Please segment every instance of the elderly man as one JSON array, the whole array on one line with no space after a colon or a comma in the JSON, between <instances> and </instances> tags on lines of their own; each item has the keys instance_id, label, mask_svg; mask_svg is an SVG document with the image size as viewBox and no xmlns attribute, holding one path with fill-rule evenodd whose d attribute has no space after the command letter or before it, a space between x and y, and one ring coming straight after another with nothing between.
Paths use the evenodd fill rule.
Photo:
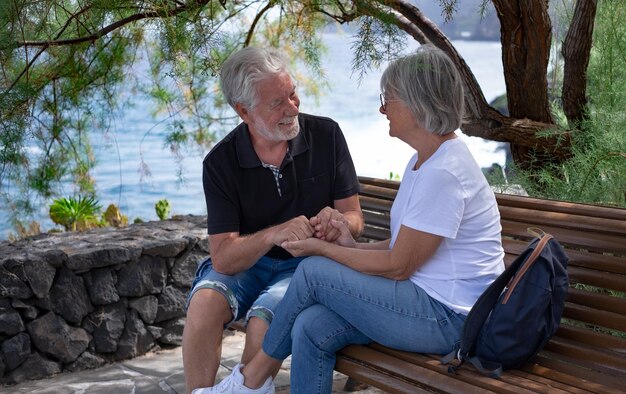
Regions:
<instances>
[{"instance_id":1,"label":"elderly man","mask_svg":"<svg viewBox=\"0 0 626 394\"><path fill-rule=\"evenodd\" d=\"M223 65L220 77L222 90L227 100L243 121L210 151L203 163L203 180L207 211L211 257L200 264L188 299L186 323L183 336L183 358L187 391L214 385L221 354L222 329L233 321L244 318L247 325L246 343L241 362L245 364L259 349L276 307L302 257L295 258L279 246L285 241L297 241L313 236L333 242L340 234L329 222L333 219L346 224L355 237L362 231L363 220L358 198L358 180L344 137L337 123L330 119L300 113L296 88L283 59L275 50L248 47L233 54Z\"/></svg>"}]
</instances>

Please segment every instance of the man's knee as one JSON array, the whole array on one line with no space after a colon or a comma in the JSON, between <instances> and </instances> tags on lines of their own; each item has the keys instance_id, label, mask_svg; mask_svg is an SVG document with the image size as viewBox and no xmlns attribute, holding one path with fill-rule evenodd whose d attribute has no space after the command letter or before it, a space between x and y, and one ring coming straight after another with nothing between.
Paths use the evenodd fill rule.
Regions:
<instances>
[{"instance_id":1,"label":"man's knee","mask_svg":"<svg viewBox=\"0 0 626 394\"><path fill-rule=\"evenodd\" d=\"M185 325L192 324L205 324L218 323L224 326L233 319L233 310L227 299L219 292L213 289L198 289L192 296L189 302L186 315L187 320Z\"/></svg>"}]
</instances>

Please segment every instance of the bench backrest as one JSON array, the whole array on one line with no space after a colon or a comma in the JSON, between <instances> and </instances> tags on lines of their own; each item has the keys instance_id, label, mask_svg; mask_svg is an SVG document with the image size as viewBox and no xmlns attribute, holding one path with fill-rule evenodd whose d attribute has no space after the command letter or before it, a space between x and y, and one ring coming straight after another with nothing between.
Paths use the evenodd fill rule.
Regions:
<instances>
[{"instance_id":1,"label":"bench backrest","mask_svg":"<svg viewBox=\"0 0 626 394\"><path fill-rule=\"evenodd\" d=\"M522 252L532 237L526 230L530 227L537 227L554 236L565 248L570 260L568 269L570 288L560 329L541 354L542 364L571 360L571 368L583 379L586 369L600 370L626 377L626 209L605 207L500 194L496 194L501 217L503 245L506 253L505 264L510 264L518 254ZM361 185L360 200L366 224L362 240L381 240L389 238L389 212L399 186L399 182L359 177Z\"/></svg>"}]
</instances>

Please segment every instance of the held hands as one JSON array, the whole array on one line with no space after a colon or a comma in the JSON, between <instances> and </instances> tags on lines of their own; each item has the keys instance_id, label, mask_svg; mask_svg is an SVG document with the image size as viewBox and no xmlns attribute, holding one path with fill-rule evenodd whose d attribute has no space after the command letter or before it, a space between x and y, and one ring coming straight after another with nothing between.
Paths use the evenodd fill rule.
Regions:
<instances>
[{"instance_id":1,"label":"held hands","mask_svg":"<svg viewBox=\"0 0 626 394\"><path fill-rule=\"evenodd\" d=\"M348 223L343 214L337 210L329 207L325 207L315 216L310 219L311 224L315 230L314 237L330 242L335 242L341 234L339 229L337 227L330 225L332 220L344 223L347 227Z\"/></svg>"},{"instance_id":2,"label":"held hands","mask_svg":"<svg viewBox=\"0 0 626 394\"><path fill-rule=\"evenodd\" d=\"M324 250L328 245L328 242L326 242L317 238L310 238L306 239L293 241L286 241L279 245L294 256L325 255ZM329 224L339 234L333 243L347 247L355 247L356 243L346 224L332 219Z\"/></svg>"}]
</instances>

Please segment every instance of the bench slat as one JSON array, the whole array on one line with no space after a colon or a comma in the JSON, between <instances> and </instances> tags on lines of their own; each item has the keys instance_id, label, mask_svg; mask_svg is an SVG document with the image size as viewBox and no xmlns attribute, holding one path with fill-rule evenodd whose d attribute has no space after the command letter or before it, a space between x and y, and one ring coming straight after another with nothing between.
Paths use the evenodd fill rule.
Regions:
<instances>
[{"instance_id":1,"label":"bench slat","mask_svg":"<svg viewBox=\"0 0 626 394\"><path fill-rule=\"evenodd\" d=\"M369 226L365 226L362 235L361 233L361 238L365 240L368 239L379 241L385 240L390 238L390 231L380 228Z\"/></svg>"},{"instance_id":2,"label":"bench slat","mask_svg":"<svg viewBox=\"0 0 626 394\"><path fill-rule=\"evenodd\" d=\"M556 334L558 336L575 342L579 342L591 346L610 350L616 353L616 355L626 357L626 338L622 338L601 332L595 332L585 328L577 327L565 322L559 328Z\"/></svg>"},{"instance_id":3,"label":"bench slat","mask_svg":"<svg viewBox=\"0 0 626 394\"><path fill-rule=\"evenodd\" d=\"M575 266L603 271L607 271L611 273L626 275L626 260L617 256L612 256L604 254L595 254L587 253L578 250L566 249L566 252L569 258L568 266ZM526 241L510 239L506 237L502 239L503 246L507 253L517 256L526 248L528 242Z\"/></svg>"},{"instance_id":4,"label":"bench slat","mask_svg":"<svg viewBox=\"0 0 626 394\"><path fill-rule=\"evenodd\" d=\"M563 383L564 380L574 382L580 378L568 376L564 374L548 374L544 371L543 375L528 372L521 370L511 370L507 371L507 375L519 376L530 381L532 381L542 385L543 389L549 393L551 393L553 388L560 389L567 393L586 394L591 394L593 391L568 384ZM547 376L556 376L556 379Z\"/></svg>"},{"instance_id":5,"label":"bench slat","mask_svg":"<svg viewBox=\"0 0 626 394\"><path fill-rule=\"evenodd\" d=\"M359 360L355 360L340 353L337 354L336 363L334 369L339 372L351 377L357 381L371 385L384 390L390 393L432 393L432 390L417 387L414 383L406 381L397 375L392 375L386 372L380 370L371 364L365 363Z\"/></svg>"},{"instance_id":6,"label":"bench slat","mask_svg":"<svg viewBox=\"0 0 626 394\"><path fill-rule=\"evenodd\" d=\"M523 223L527 223L541 227L545 225L550 226L556 226L562 229L567 228L586 233L591 232L601 234L626 235L626 221L577 215L547 211L541 211L511 207L499 206L500 215L504 219Z\"/></svg>"},{"instance_id":7,"label":"bench slat","mask_svg":"<svg viewBox=\"0 0 626 394\"><path fill-rule=\"evenodd\" d=\"M389 222L390 218L388 216L375 213L366 211L363 211L363 216L364 220L368 223L367 227L377 227L382 228L388 230L389 228Z\"/></svg>"},{"instance_id":8,"label":"bench slat","mask_svg":"<svg viewBox=\"0 0 626 394\"><path fill-rule=\"evenodd\" d=\"M440 379L447 380L453 379L459 380L479 386L485 390L497 392L513 392L518 393L527 391L543 393L573 392L582 393L591 392L584 389L577 389L572 390L571 385L563 382L568 380L565 376L560 376L556 380L551 377L543 375L534 376L535 374L525 372L517 375L507 373L503 374L501 378L495 379L489 378L477 372L471 367L459 369L456 374L451 374L447 372L447 366L441 364L439 360L441 356L437 355L428 355L405 352L387 348L378 344L373 344L368 346L369 347L390 355L411 364L424 366L440 373ZM576 378L570 376L569 380L574 380ZM449 392L458 392L456 391L446 391Z\"/></svg>"},{"instance_id":9,"label":"bench slat","mask_svg":"<svg viewBox=\"0 0 626 394\"><path fill-rule=\"evenodd\" d=\"M360 196L359 200L362 210L367 210L382 213L388 214L390 213L393 202L388 200L382 200L379 198L370 197L366 196Z\"/></svg>"},{"instance_id":10,"label":"bench slat","mask_svg":"<svg viewBox=\"0 0 626 394\"><path fill-rule=\"evenodd\" d=\"M580 215L589 217L604 218L613 220L626 221L626 210L622 208L616 208L597 205L585 204L543 199L505 194L495 193L498 206L509 207L514 207L528 209L535 211L545 211L562 213Z\"/></svg>"},{"instance_id":11,"label":"bench slat","mask_svg":"<svg viewBox=\"0 0 626 394\"><path fill-rule=\"evenodd\" d=\"M453 379L441 379L441 374L419 364L403 362L396 357L379 351L379 348L374 348L367 346L356 346L352 345L344 348L337 355L336 369L342 373L351 374L350 366L341 362L349 360L362 363L370 369L370 373L375 372L379 375L396 376L397 381L383 378L382 384L376 379L372 380L368 375L362 375L357 379L367 383L372 384L391 392L412 392L420 388L430 388L430 393L435 388L444 392L474 393L479 394L485 392L484 389ZM406 386L407 382L411 386Z\"/></svg>"},{"instance_id":12,"label":"bench slat","mask_svg":"<svg viewBox=\"0 0 626 394\"><path fill-rule=\"evenodd\" d=\"M400 182L396 181L388 180L377 178L373 178L369 177L359 176L358 178L361 185L372 185L381 187L394 190L398 190Z\"/></svg>"},{"instance_id":13,"label":"bench slat","mask_svg":"<svg viewBox=\"0 0 626 394\"><path fill-rule=\"evenodd\" d=\"M587 390L594 393L624 393L624 382L618 378L582 367L559 355L546 351L542 351L539 355L534 358L534 361L519 369L532 374L555 380L579 390Z\"/></svg>"},{"instance_id":14,"label":"bench slat","mask_svg":"<svg viewBox=\"0 0 626 394\"><path fill-rule=\"evenodd\" d=\"M621 292L626 292L626 275L615 274L609 275L605 272L575 267L568 268L571 285L578 283ZM625 298L623 302L626 302ZM620 310L626 310L625 308Z\"/></svg>"},{"instance_id":15,"label":"bench slat","mask_svg":"<svg viewBox=\"0 0 626 394\"><path fill-rule=\"evenodd\" d=\"M377 186L367 185L361 185L359 195L379 198L384 200L393 201L396 195L397 195L397 191Z\"/></svg>"},{"instance_id":16,"label":"bench slat","mask_svg":"<svg viewBox=\"0 0 626 394\"><path fill-rule=\"evenodd\" d=\"M536 390L530 390L527 386L527 382L523 382L519 380L493 379L478 373L471 368L463 368L458 370L456 374L449 374L447 366L440 363L439 358L442 356L436 355L430 355L406 352L388 348L378 344L373 344L368 347L402 360L407 364L412 365L419 365L430 370L438 373L436 384L440 385L439 380L446 381L460 381L480 387L483 393L486 390L501 393L514 393L537 392ZM463 392L455 390L445 390L445 392ZM432 386L434 387L441 388L441 386Z\"/></svg>"},{"instance_id":17,"label":"bench slat","mask_svg":"<svg viewBox=\"0 0 626 394\"><path fill-rule=\"evenodd\" d=\"M589 346L561 337L555 336L550 341L545 348L548 351L576 360L576 364L593 370L606 372L626 379L626 358L613 352L606 351L598 348Z\"/></svg>"},{"instance_id":18,"label":"bench slat","mask_svg":"<svg viewBox=\"0 0 626 394\"><path fill-rule=\"evenodd\" d=\"M569 288L567 301L571 303L591 308L597 310L605 311L620 315L621 317L626 309L626 298L618 297L575 288Z\"/></svg>"},{"instance_id":19,"label":"bench slat","mask_svg":"<svg viewBox=\"0 0 626 394\"><path fill-rule=\"evenodd\" d=\"M572 319L619 331L626 332L626 316L617 313L607 312L584 306L574 304L570 302L566 302L563 317Z\"/></svg>"},{"instance_id":20,"label":"bench slat","mask_svg":"<svg viewBox=\"0 0 626 394\"><path fill-rule=\"evenodd\" d=\"M584 249L595 252L602 253L608 252L626 255L626 244L623 236L608 234L603 234L587 233L570 229L565 229L554 226L541 226L541 229L547 233L553 234L565 247L572 247ZM503 236L512 236L530 240L531 238L526 231L535 224L526 222L522 223L503 219L501 220L503 231L502 229Z\"/></svg>"}]
</instances>

